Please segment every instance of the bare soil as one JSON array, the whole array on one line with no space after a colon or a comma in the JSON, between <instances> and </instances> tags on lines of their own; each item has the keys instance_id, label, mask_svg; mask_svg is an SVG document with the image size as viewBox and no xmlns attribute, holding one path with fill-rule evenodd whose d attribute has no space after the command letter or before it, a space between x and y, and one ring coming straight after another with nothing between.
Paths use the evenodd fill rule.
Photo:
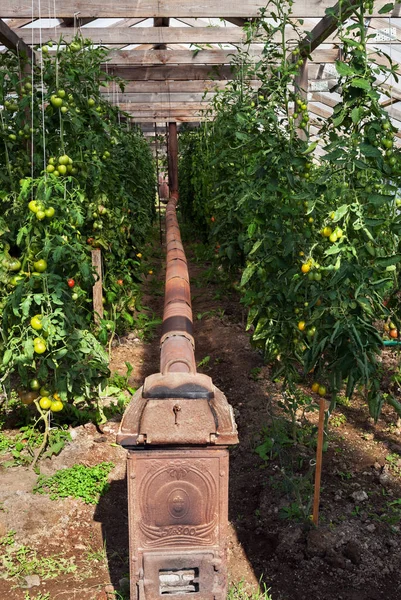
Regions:
<instances>
[{"instance_id":1,"label":"bare soil","mask_svg":"<svg viewBox=\"0 0 401 600\"><path fill-rule=\"evenodd\" d=\"M314 461L313 427L316 423L316 412L307 417L305 436L300 435L297 445L288 442L288 418L281 405L280 382L274 382L258 351L252 348L245 327L245 316L235 291L222 290L219 282L206 277L210 265L196 263L189 247L197 362L225 394L234 408L241 443L231 450L229 568L231 583L243 580L248 591L255 590L259 581L267 585L273 600L394 600L401 598L400 520L401 516L401 425L392 409L385 407L378 423L373 423L363 402L358 398L349 406L340 406L332 420L328 450L324 455L319 529L314 528L309 520ZM114 445L119 417L115 416L98 430L92 423L72 429L73 439L58 456L41 461L41 472L48 474L77 463L93 465L110 460L116 465L110 475L110 489L96 507L73 499L54 500L32 492L37 476L31 469L22 467L5 468L3 464L10 456L0 455L0 537L15 530L15 543L37 551L38 556L68 558L77 567L74 573L61 573L49 580L50 568L33 581L23 575L7 579L0 561L0 600L36 599L48 593L50 600L108 600L126 597L128 565L127 497L125 471L125 451ZM111 370L124 374L126 360L135 367L129 384L139 388L146 376L159 370L159 331L155 330L153 338L143 342L135 331L119 340L113 351ZM161 317L163 304L162 285L164 270L160 252L155 253L152 260L153 275L148 275L144 303ZM273 440L269 460L263 461L254 449L267 439ZM13 547L0 545L0 557ZM296 427L302 428L302 415L298 414ZM311 396L308 383L300 391Z\"/></svg>"}]
</instances>

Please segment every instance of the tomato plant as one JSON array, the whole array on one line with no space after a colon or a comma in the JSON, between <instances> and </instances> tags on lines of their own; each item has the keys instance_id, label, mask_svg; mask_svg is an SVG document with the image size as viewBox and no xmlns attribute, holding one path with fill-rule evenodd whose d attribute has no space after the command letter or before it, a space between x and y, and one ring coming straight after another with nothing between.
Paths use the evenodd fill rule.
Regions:
<instances>
[{"instance_id":1,"label":"tomato plant","mask_svg":"<svg viewBox=\"0 0 401 600\"><path fill-rule=\"evenodd\" d=\"M0 323L2 334L0 353L0 381L8 387L16 380L25 401L34 380L36 398L50 398L53 392L52 406L43 407L38 399L35 403L38 410L61 411L66 402L95 402L108 374L108 356L103 346L108 340L93 323L92 290L96 277L93 271L91 252L94 247L103 249L105 311L107 319L116 321L120 331L132 324L123 315L131 316L126 308L137 292L141 274L136 254L145 241L154 217L154 166L150 148L138 129L120 121L118 109L105 100L99 91L105 83L123 88L123 82L111 77L102 70L108 51L78 36L70 44L61 39L41 47L43 64L32 65L32 77L20 79L23 66L18 56L9 51L0 54L0 103L5 106L0 125L0 205ZM114 283L123 273L128 286L123 290Z\"/></svg>"},{"instance_id":2,"label":"tomato plant","mask_svg":"<svg viewBox=\"0 0 401 600\"><path fill-rule=\"evenodd\" d=\"M384 344L376 323L391 316L398 329L401 218L397 202L397 193L401 183L401 154L394 144L395 129L380 102L381 95L386 93L377 80L398 79L397 71L381 52L378 61L367 55L364 14L371 9L371 3L362 2L355 8L352 24L338 26L343 50L342 60L336 62L341 98L315 140L309 138L307 104L294 89L293 82L303 60L296 45L301 36L290 20L291 3L272 1L267 4L277 16L275 24L260 20L247 25L248 38L264 44L263 59L254 66L246 54L238 60L238 76L229 87L215 96L214 104L215 120L183 134L181 140L181 204L184 217L192 220L217 249L217 258L237 277L241 270L242 301L248 308L248 325L253 327L253 339L288 387L298 380L301 366L305 377L312 371L320 385L315 390L323 396L330 392L332 404L342 387L350 398L357 386L362 387L372 416L377 419L384 400L380 387L380 356ZM292 26L292 39L280 46L273 42L280 30L283 41ZM259 88L256 92L250 77L259 79Z\"/></svg>"}]
</instances>

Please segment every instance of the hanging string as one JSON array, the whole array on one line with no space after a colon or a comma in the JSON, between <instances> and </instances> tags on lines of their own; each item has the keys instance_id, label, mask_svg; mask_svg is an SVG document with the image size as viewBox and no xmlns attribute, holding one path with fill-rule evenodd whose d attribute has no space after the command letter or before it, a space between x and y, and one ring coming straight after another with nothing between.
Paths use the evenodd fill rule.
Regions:
<instances>
[{"instance_id":1,"label":"hanging string","mask_svg":"<svg viewBox=\"0 0 401 600\"><path fill-rule=\"evenodd\" d=\"M45 109L44 86L44 77L43 75L44 71L43 56L43 52L41 52L40 71L41 90L42 102L42 126L43 148L43 168L46 172L46 142L45 119ZM41 0L38 0L39 28L39 44L41 48L43 43L42 36L41 12Z\"/></svg>"},{"instance_id":2,"label":"hanging string","mask_svg":"<svg viewBox=\"0 0 401 600\"><path fill-rule=\"evenodd\" d=\"M57 20L56 5L56 0L53 0L53 9L54 27L55 32L54 30L55 42L57 39L57 30L58 22L57 24L58 18Z\"/></svg>"},{"instance_id":3,"label":"hanging string","mask_svg":"<svg viewBox=\"0 0 401 600\"><path fill-rule=\"evenodd\" d=\"M389 53L391 62L390 63L391 66L392 62L392 31L391 24L392 26L391 18L391 14L390 12L388 19L389 23L389 27L390 47L390 51ZM391 108L393 105L393 82L394 78L395 77L391 76L390 94Z\"/></svg>"},{"instance_id":4,"label":"hanging string","mask_svg":"<svg viewBox=\"0 0 401 600\"><path fill-rule=\"evenodd\" d=\"M32 50L31 67L31 130L30 156L31 167L31 180L34 176L34 92L34 49L34 29L32 26L31 31L31 46ZM31 9L32 9L31 16L33 23L34 17L34 0L32 0L32 4Z\"/></svg>"}]
</instances>

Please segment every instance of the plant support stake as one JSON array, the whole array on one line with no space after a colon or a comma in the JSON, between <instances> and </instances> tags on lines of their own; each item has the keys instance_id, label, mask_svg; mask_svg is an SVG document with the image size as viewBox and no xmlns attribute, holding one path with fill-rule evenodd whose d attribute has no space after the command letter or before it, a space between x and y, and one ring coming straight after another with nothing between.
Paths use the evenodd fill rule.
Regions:
<instances>
[{"instance_id":1,"label":"plant support stake","mask_svg":"<svg viewBox=\"0 0 401 600\"><path fill-rule=\"evenodd\" d=\"M322 397L319 403L319 411L318 434L316 456L315 486L314 491L313 516L312 520L315 526L318 526L319 514L320 493L321 483L322 459L324 432L325 401Z\"/></svg>"}]
</instances>

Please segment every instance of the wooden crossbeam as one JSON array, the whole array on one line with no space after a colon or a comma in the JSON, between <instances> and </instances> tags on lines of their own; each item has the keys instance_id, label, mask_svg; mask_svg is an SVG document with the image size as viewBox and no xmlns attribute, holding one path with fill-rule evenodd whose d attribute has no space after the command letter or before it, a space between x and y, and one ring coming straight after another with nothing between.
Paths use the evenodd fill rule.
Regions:
<instances>
[{"instance_id":1,"label":"wooden crossbeam","mask_svg":"<svg viewBox=\"0 0 401 600\"><path fill-rule=\"evenodd\" d=\"M345 22L352 14L356 6L360 5L360 0L348 0L348 2L340 1L333 7L332 14L324 16L314 28L302 41L300 45L301 55L306 56L314 50L328 38L333 33L337 30L340 22Z\"/></svg>"},{"instance_id":2,"label":"wooden crossbeam","mask_svg":"<svg viewBox=\"0 0 401 600\"><path fill-rule=\"evenodd\" d=\"M138 113L142 112L146 113L151 112L174 112L177 114L185 114L189 111L197 113L208 108L208 102L195 102L191 101L181 102L167 101L169 102L137 103L127 103L123 102L115 103L122 111L130 113Z\"/></svg>"},{"instance_id":3,"label":"wooden crossbeam","mask_svg":"<svg viewBox=\"0 0 401 600\"><path fill-rule=\"evenodd\" d=\"M201 51L181 50L148 50L144 51L136 50L111 50L108 59L108 64L126 66L132 65L167 64L208 64L212 65L229 64L235 56L238 56L238 52L234 49L230 50L210 49L199 50ZM261 57L260 51L256 49L251 49L250 56L256 59Z\"/></svg>"},{"instance_id":4,"label":"wooden crossbeam","mask_svg":"<svg viewBox=\"0 0 401 600\"><path fill-rule=\"evenodd\" d=\"M156 114L156 122L165 123L171 120L176 120L177 124L182 123L192 123L197 124L205 121L210 120L203 117L199 117L191 115L179 116L161 114L161 118L157 118ZM130 122L134 124L153 124L155 121L155 115L150 115L148 116L134 117L130 117Z\"/></svg>"},{"instance_id":5,"label":"wooden crossbeam","mask_svg":"<svg viewBox=\"0 0 401 600\"><path fill-rule=\"evenodd\" d=\"M131 103L135 106L142 104L147 104L160 103L166 106L173 104L181 103L185 104L190 103L204 103L206 104L212 100L215 95L214 93L209 92L205 94L201 92L195 93L170 93L162 92L160 93L102 93L102 98L114 104L117 103Z\"/></svg>"},{"instance_id":6,"label":"wooden crossbeam","mask_svg":"<svg viewBox=\"0 0 401 600\"><path fill-rule=\"evenodd\" d=\"M161 27L134 27L130 28L122 27L112 28L86 27L81 30L83 36L90 39L95 43L101 43L105 45L140 44L187 44L194 43L198 44L221 43L238 44L244 41L244 32L238 28L210 27L177 27L173 28ZM56 29L52 28L33 29L33 44L39 44L41 40L46 41L50 40L57 41L61 35L65 41L69 42L73 39L75 34L74 30L68 27L60 27ZM28 43L32 43L32 29L20 29L18 33Z\"/></svg>"},{"instance_id":7,"label":"wooden crossbeam","mask_svg":"<svg viewBox=\"0 0 401 600\"><path fill-rule=\"evenodd\" d=\"M113 27L84 27L79 32L85 37L91 39L93 43L109 46L122 46L130 44L148 44L155 47L183 44L230 44L236 46L243 46L245 39L245 32L239 28L211 27L176 27L172 28L132 27ZM45 42L49 40L58 41L61 36L66 42L70 42L76 34L73 27L33 28L25 29L17 28L13 30L28 44L39 44L41 40ZM340 42L337 36L332 36L332 28L323 31L318 35L320 28L316 27L311 33L312 39L307 34L299 44L304 55L314 51L323 42L335 44ZM379 41L368 40L367 46L371 48L388 45L395 46L401 46L401 40L389 40ZM251 54L261 53L263 45L255 43L250 49ZM294 47L299 41L290 30L286 35L287 41L293 41ZM278 31L272 38L278 43L282 42L281 35ZM313 37L313 33L316 29L316 37Z\"/></svg>"},{"instance_id":8,"label":"wooden crossbeam","mask_svg":"<svg viewBox=\"0 0 401 600\"><path fill-rule=\"evenodd\" d=\"M133 66L156 65L178 65L182 64L191 65L227 65L231 63L233 59L238 59L240 55L236 49L225 50L215 49L207 49L195 52L191 50L177 50L173 49L163 50L156 50L152 49L142 50L137 49L131 50L111 50L107 62L107 66ZM338 59L338 49L327 49L319 48L312 53L312 64L333 63ZM259 47L251 47L249 50L249 62L255 62L262 59L261 51ZM386 60L381 57L372 51L371 57L385 64Z\"/></svg>"},{"instance_id":9,"label":"wooden crossbeam","mask_svg":"<svg viewBox=\"0 0 401 600\"><path fill-rule=\"evenodd\" d=\"M249 18L259 16L261 8L266 7L266 0L203 0L197 3L188 1L176 0L121 0L117 2L113 0L65 0L57 5L57 17L61 19L71 17L78 13L80 18L90 17L94 18L105 17L113 18L168 17L195 17ZM14 18L28 18L33 15L38 18L54 13L54 0L0 0L0 16ZM292 9L294 17L314 18L325 16L325 10L332 7L332 0L304 0L294 2ZM372 17L380 17L379 10L386 4L388 0L375 0ZM391 16L399 16L400 4L396 3Z\"/></svg>"},{"instance_id":10,"label":"wooden crossbeam","mask_svg":"<svg viewBox=\"0 0 401 600\"><path fill-rule=\"evenodd\" d=\"M154 80L164 81L162 80L171 79L177 81L195 80L199 79L204 80L209 80L214 78L217 80L229 80L235 78L230 66L215 67L211 66L197 65L163 65L165 66L131 67L117 67L109 66L108 73L114 75L126 80L147 81Z\"/></svg>"}]
</instances>

